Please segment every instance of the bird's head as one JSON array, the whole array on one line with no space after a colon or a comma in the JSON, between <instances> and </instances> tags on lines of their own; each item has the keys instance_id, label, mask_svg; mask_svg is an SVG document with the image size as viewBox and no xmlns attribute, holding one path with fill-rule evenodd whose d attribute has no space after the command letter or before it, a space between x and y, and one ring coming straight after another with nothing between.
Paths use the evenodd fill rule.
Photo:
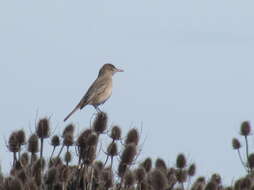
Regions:
<instances>
[{"instance_id":1,"label":"bird's head","mask_svg":"<svg viewBox=\"0 0 254 190\"><path fill-rule=\"evenodd\" d=\"M116 73L117 72L123 72L123 70L121 69L116 68L113 64L107 63L108 64L104 64L101 68L99 72L99 76L106 74L110 74L112 75Z\"/></svg>"}]
</instances>

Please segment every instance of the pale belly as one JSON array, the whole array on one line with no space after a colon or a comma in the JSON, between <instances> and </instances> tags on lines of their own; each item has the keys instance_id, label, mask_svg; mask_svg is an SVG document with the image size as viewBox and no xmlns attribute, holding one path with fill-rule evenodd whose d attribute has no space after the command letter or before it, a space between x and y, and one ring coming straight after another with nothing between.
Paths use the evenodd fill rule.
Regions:
<instances>
[{"instance_id":1,"label":"pale belly","mask_svg":"<svg viewBox=\"0 0 254 190\"><path fill-rule=\"evenodd\" d=\"M93 105L97 106L105 103L110 97L112 93L112 87L108 87L110 88L105 89L105 91L98 96L96 96L98 97L94 100Z\"/></svg>"}]
</instances>

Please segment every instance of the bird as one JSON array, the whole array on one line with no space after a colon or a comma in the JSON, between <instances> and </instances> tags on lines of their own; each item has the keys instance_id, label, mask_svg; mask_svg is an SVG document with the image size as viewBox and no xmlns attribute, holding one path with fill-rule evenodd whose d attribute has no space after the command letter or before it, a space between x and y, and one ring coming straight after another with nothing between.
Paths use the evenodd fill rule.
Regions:
<instances>
[{"instance_id":1,"label":"bird","mask_svg":"<svg viewBox=\"0 0 254 190\"><path fill-rule=\"evenodd\" d=\"M112 76L117 72L123 72L123 70L121 69L116 68L113 64L107 63L100 68L100 69L97 77L95 81L94 81L80 101L68 115L64 118L64 122L68 120L71 115L75 113L78 109L82 109L87 105L91 105L95 108L97 112L101 112L99 106L105 103L110 97L112 93Z\"/></svg>"}]
</instances>

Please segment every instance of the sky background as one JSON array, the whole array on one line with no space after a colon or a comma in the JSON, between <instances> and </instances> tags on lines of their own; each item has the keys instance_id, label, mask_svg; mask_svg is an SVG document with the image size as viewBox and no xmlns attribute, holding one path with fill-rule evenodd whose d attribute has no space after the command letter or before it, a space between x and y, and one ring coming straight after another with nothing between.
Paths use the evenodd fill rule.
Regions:
<instances>
[{"instance_id":1,"label":"sky background","mask_svg":"<svg viewBox=\"0 0 254 190\"><path fill-rule=\"evenodd\" d=\"M198 175L210 176L214 172L220 173L225 182L230 184L232 180L244 173L236 153L231 147L232 138L239 135L239 127L242 121L248 120L253 124L254 112L254 56L254 21L253 1L225 0L206 1L202 0L133 0L123 1L115 0L95 1L45 0L41 1L15 0L10 1L0 0L0 111L1 117L0 160L3 170L7 172L11 164L11 156L6 147L5 142L13 130L24 128L30 135L33 130L37 111L38 117L51 116L51 121L56 133L60 134L64 126L63 119L79 101L89 86L97 76L99 68L108 61L126 72L114 75L114 86L112 98L101 108L109 114L109 125L119 124L125 132L132 127L142 128L142 146L141 160L147 156L155 158L160 157L166 160L169 166L173 166L178 153L185 153L189 161L197 164ZM90 119L95 111L89 106L75 114L69 121L77 125L79 131L89 126ZM253 136L249 143L253 145Z\"/></svg>"}]
</instances>

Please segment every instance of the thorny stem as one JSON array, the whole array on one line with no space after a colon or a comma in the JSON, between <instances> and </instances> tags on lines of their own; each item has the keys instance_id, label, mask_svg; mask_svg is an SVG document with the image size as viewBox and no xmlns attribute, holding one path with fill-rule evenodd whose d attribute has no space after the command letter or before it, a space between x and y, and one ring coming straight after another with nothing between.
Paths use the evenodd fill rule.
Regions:
<instances>
[{"instance_id":1,"label":"thorny stem","mask_svg":"<svg viewBox=\"0 0 254 190\"><path fill-rule=\"evenodd\" d=\"M59 158L62 151L63 151L64 146L63 144L59 152L57 157Z\"/></svg>"},{"instance_id":2,"label":"thorny stem","mask_svg":"<svg viewBox=\"0 0 254 190\"><path fill-rule=\"evenodd\" d=\"M50 161L52 159L56 146L54 146L53 150L50 157Z\"/></svg>"},{"instance_id":3,"label":"thorny stem","mask_svg":"<svg viewBox=\"0 0 254 190\"><path fill-rule=\"evenodd\" d=\"M246 150L246 157L248 165L247 164L248 169L248 173L250 170L248 160L249 155L248 146L248 141L247 136L245 136Z\"/></svg>"},{"instance_id":4,"label":"thorny stem","mask_svg":"<svg viewBox=\"0 0 254 190\"><path fill-rule=\"evenodd\" d=\"M243 160L239 149L237 150L240 161L246 171L248 172L248 171L245 164Z\"/></svg>"}]
</instances>

